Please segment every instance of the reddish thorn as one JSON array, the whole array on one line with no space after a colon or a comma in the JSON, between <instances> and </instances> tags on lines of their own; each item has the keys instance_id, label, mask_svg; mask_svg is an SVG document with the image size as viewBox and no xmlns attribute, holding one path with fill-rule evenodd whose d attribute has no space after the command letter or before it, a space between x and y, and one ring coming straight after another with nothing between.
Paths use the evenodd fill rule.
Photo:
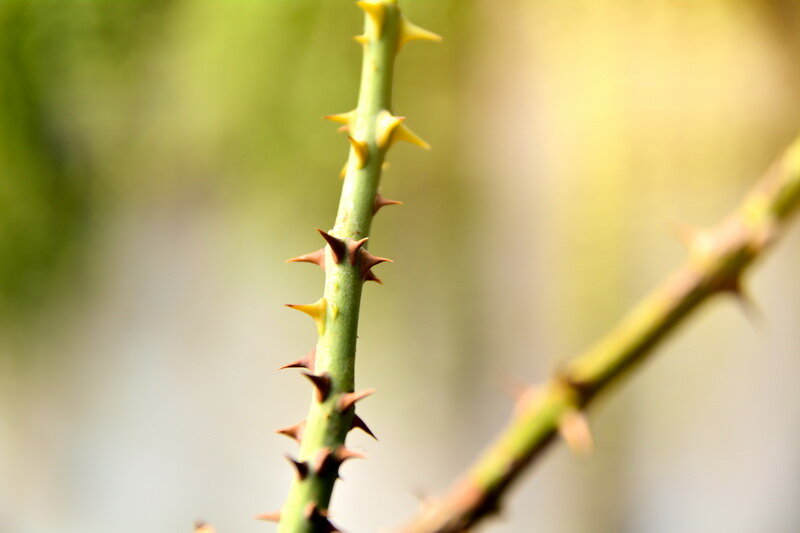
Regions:
<instances>
[{"instance_id":1,"label":"reddish thorn","mask_svg":"<svg viewBox=\"0 0 800 533\"><path fill-rule=\"evenodd\" d=\"M375 392L375 388L370 388L372 389L368 389L356 392L347 393L343 394L339 400L339 409L343 412L349 409L357 402L369 396Z\"/></svg>"},{"instance_id":2,"label":"reddish thorn","mask_svg":"<svg viewBox=\"0 0 800 533\"><path fill-rule=\"evenodd\" d=\"M375 198L373 214L377 213L382 207L392 205L402 205L404 202L389 199L385 198L378 193Z\"/></svg>"},{"instance_id":3,"label":"reddish thorn","mask_svg":"<svg viewBox=\"0 0 800 533\"><path fill-rule=\"evenodd\" d=\"M254 517L257 520L267 521L276 523L280 523L280 512L273 512L271 513L267 513L259 514Z\"/></svg>"},{"instance_id":4,"label":"reddish thorn","mask_svg":"<svg viewBox=\"0 0 800 533\"><path fill-rule=\"evenodd\" d=\"M284 456L294 467L297 473L299 480L304 480L308 475L309 471L307 462L302 462L295 459L288 455Z\"/></svg>"},{"instance_id":5,"label":"reddish thorn","mask_svg":"<svg viewBox=\"0 0 800 533\"><path fill-rule=\"evenodd\" d=\"M317 393L317 399L320 403L325 401L330 392L331 386L331 379L327 372L319 375L305 372L302 374L311 381L315 388Z\"/></svg>"},{"instance_id":6,"label":"reddish thorn","mask_svg":"<svg viewBox=\"0 0 800 533\"><path fill-rule=\"evenodd\" d=\"M342 240L320 229L316 229L329 245L333 253L335 263L339 264L346 254L347 248L346 243Z\"/></svg>"},{"instance_id":7,"label":"reddish thorn","mask_svg":"<svg viewBox=\"0 0 800 533\"><path fill-rule=\"evenodd\" d=\"M300 262L312 263L318 266L324 270L324 248L322 248L313 252L295 257L286 260L287 263Z\"/></svg>"},{"instance_id":8,"label":"reddish thorn","mask_svg":"<svg viewBox=\"0 0 800 533\"><path fill-rule=\"evenodd\" d=\"M350 265L354 265L359 255L359 252L368 240L370 238L366 237L357 241L352 241L348 244L349 258Z\"/></svg>"},{"instance_id":9,"label":"reddish thorn","mask_svg":"<svg viewBox=\"0 0 800 533\"><path fill-rule=\"evenodd\" d=\"M379 278L370 270L369 269L364 276L364 281L373 281L378 283L379 284L383 285L383 281Z\"/></svg>"},{"instance_id":10,"label":"reddish thorn","mask_svg":"<svg viewBox=\"0 0 800 533\"><path fill-rule=\"evenodd\" d=\"M299 443L301 439L303 429L305 425L305 419L297 424L283 428L277 430L276 433L283 435L292 439Z\"/></svg>"},{"instance_id":11,"label":"reddish thorn","mask_svg":"<svg viewBox=\"0 0 800 533\"><path fill-rule=\"evenodd\" d=\"M360 416L354 415L353 421L351 425L351 429L357 428L361 430L370 436L377 441L378 440L374 433L371 430Z\"/></svg>"},{"instance_id":12,"label":"reddish thorn","mask_svg":"<svg viewBox=\"0 0 800 533\"><path fill-rule=\"evenodd\" d=\"M278 370L282 370L292 368L305 368L313 371L314 364L316 352L316 349L314 348L305 356L295 361L289 363L278 368Z\"/></svg>"}]
</instances>

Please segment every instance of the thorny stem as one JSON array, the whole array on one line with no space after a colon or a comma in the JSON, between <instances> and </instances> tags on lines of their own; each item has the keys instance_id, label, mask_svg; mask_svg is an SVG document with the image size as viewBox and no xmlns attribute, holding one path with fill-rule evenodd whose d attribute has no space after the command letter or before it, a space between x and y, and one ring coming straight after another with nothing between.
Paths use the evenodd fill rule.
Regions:
<instances>
[{"instance_id":1,"label":"thorny stem","mask_svg":"<svg viewBox=\"0 0 800 533\"><path fill-rule=\"evenodd\" d=\"M649 355L655 347L702 303L714 295L726 293L733 294L747 303L741 284L742 274L777 238L800 205L800 138L798 138L745 198L738 208L713 230L693 233L689 238L689 260L635 307L614 329L586 352L574 360L547 384L522 395L512 421L444 496L427 504L413 520L399 531L406 533L451 533L469 530L483 518L496 512L506 491L559 433L574 447L585 446L591 438L581 413L595 397Z\"/></svg>"},{"instance_id":2,"label":"thorny stem","mask_svg":"<svg viewBox=\"0 0 800 533\"><path fill-rule=\"evenodd\" d=\"M438 41L440 37L412 24L402 16L395 0L368 0L356 2L365 13L365 32L355 40L362 44L364 53L361 83L357 109L348 113L326 117L342 124L351 144L335 226L329 233L320 232L328 244L323 250L293 259L317 264L325 270L324 297L314 304L291 306L308 314L316 321L319 336L314 356L291 363L287 367L306 367L314 389L311 403L305 423L278 431L300 441L299 457L290 460L296 468L296 476L281 512L261 518L278 521L280 533L316 533L336 530L327 518L327 512L340 465L346 459L359 456L344 447L347 433L356 426L369 432L361 419L355 415L354 403L373 391L354 392L354 370L357 328L362 287L365 281L376 280L370 269L385 260L367 253L365 241L369 234L374 212L383 205L394 203L377 195L385 155L395 141L406 140L427 148L427 144L411 132L403 123L404 118L391 114L391 100L394 66L397 53L406 42L417 39Z\"/></svg>"}]
</instances>

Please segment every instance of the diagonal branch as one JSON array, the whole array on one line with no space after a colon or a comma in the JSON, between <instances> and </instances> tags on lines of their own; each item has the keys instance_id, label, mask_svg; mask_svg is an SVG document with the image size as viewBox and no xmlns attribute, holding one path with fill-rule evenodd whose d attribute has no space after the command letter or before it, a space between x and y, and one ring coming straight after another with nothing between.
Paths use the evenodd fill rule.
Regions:
<instances>
[{"instance_id":1,"label":"diagonal branch","mask_svg":"<svg viewBox=\"0 0 800 533\"><path fill-rule=\"evenodd\" d=\"M506 491L559 433L568 441L578 446L586 445L590 439L582 412L595 397L652 353L654 348L702 303L714 295L728 293L746 300L741 283L742 274L779 236L800 206L800 139L798 137L745 198L737 209L712 230L692 233L689 240L689 257L685 264L640 302L614 329L586 352L574 360L544 386L523 395L511 422L444 496L428 505L400 531L407 533L445 533L465 531L497 510Z\"/></svg>"}]
</instances>

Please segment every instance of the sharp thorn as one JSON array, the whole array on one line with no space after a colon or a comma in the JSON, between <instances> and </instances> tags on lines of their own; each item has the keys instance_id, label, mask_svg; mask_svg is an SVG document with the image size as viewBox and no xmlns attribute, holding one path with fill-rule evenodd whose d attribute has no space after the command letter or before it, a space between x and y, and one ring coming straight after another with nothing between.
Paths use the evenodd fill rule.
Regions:
<instances>
[{"instance_id":1,"label":"sharp thorn","mask_svg":"<svg viewBox=\"0 0 800 533\"><path fill-rule=\"evenodd\" d=\"M276 433L283 435L292 439L300 443L300 442L305 424L305 420L304 420L296 424L283 428L277 430Z\"/></svg>"},{"instance_id":2,"label":"sharp thorn","mask_svg":"<svg viewBox=\"0 0 800 533\"><path fill-rule=\"evenodd\" d=\"M351 426L351 430L357 428L361 430L370 436L377 441L378 439L361 417L356 414L353 419Z\"/></svg>"},{"instance_id":3,"label":"sharp thorn","mask_svg":"<svg viewBox=\"0 0 800 533\"><path fill-rule=\"evenodd\" d=\"M280 517L281 513L279 512L265 513L259 514L254 517L256 520L267 521L276 523L280 523Z\"/></svg>"},{"instance_id":4,"label":"sharp thorn","mask_svg":"<svg viewBox=\"0 0 800 533\"><path fill-rule=\"evenodd\" d=\"M315 322L317 326L318 332L321 336L324 333L327 308L327 302L324 297L312 304L286 304L287 307L303 312L312 318Z\"/></svg>"},{"instance_id":5,"label":"sharp thorn","mask_svg":"<svg viewBox=\"0 0 800 533\"><path fill-rule=\"evenodd\" d=\"M311 523L314 533L335 533L341 531L329 521L327 512L320 510L314 502L308 504L304 510L304 518Z\"/></svg>"},{"instance_id":6,"label":"sharp thorn","mask_svg":"<svg viewBox=\"0 0 800 533\"><path fill-rule=\"evenodd\" d=\"M305 368L309 370L313 371L316 352L315 348L303 357L280 367L277 370L281 370L293 368Z\"/></svg>"},{"instance_id":7,"label":"sharp thorn","mask_svg":"<svg viewBox=\"0 0 800 533\"><path fill-rule=\"evenodd\" d=\"M321 229L318 228L317 230L331 249L336 264L339 264L346 254L347 250L347 244L342 240L329 234Z\"/></svg>"},{"instance_id":8,"label":"sharp thorn","mask_svg":"<svg viewBox=\"0 0 800 533\"><path fill-rule=\"evenodd\" d=\"M197 521L194 525L194 533L216 533L216 529L211 525L203 521Z\"/></svg>"},{"instance_id":9,"label":"sharp thorn","mask_svg":"<svg viewBox=\"0 0 800 533\"><path fill-rule=\"evenodd\" d=\"M376 142L378 147L382 148L388 145L393 139L393 134L405 119L405 117L395 116L387 110L383 110L377 115L376 128Z\"/></svg>"},{"instance_id":10,"label":"sharp thorn","mask_svg":"<svg viewBox=\"0 0 800 533\"><path fill-rule=\"evenodd\" d=\"M317 395L317 399L320 403L326 401L331 389L331 377L326 373L320 374L320 375L304 372L303 375L308 378L310 382L314 385Z\"/></svg>"},{"instance_id":11,"label":"sharp thorn","mask_svg":"<svg viewBox=\"0 0 800 533\"><path fill-rule=\"evenodd\" d=\"M346 411L352 407L355 403L371 395L375 392L375 388L369 388L361 391L346 393L341 396L339 400L339 410L342 412Z\"/></svg>"},{"instance_id":12,"label":"sharp thorn","mask_svg":"<svg viewBox=\"0 0 800 533\"><path fill-rule=\"evenodd\" d=\"M355 115L355 110L344 113L328 115L323 116L324 119L339 123L347 126L351 124Z\"/></svg>"},{"instance_id":13,"label":"sharp thorn","mask_svg":"<svg viewBox=\"0 0 800 533\"><path fill-rule=\"evenodd\" d=\"M416 145L426 150L430 150L431 146L404 124L402 123L395 128L391 140L392 144L398 141L405 141Z\"/></svg>"},{"instance_id":14,"label":"sharp thorn","mask_svg":"<svg viewBox=\"0 0 800 533\"><path fill-rule=\"evenodd\" d=\"M306 462L302 462L295 459L288 455L285 455L286 459L292 464L296 471L299 480L303 480L307 477L309 472L308 465Z\"/></svg>"},{"instance_id":15,"label":"sharp thorn","mask_svg":"<svg viewBox=\"0 0 800 533\"><path fill-rule=\"evenodd\" d=\"M400 29L398 39L398 49L401 49L407 42L414 40L423 40L435 42L440 42L442 37L430 31L420 27L413 23L403 16L401 20Z\"/></svg>"},{"instance_id":16,"label":"sharp thorn","mask_svg":"<svg viewBox=\"0 0 800 533\"><path fill-rule=\"evenodd\" d=\"M369 281L373 281L378 283L379 284L383 285L383 281L379 278L370 270L369 269L364 276L364 280L365 282Z\"/></svg>"},{"instance_id":17,"label":"sharp thorn","mask_svg":"<svg viewBox=\"0 0 800 533\"><path fill-rule=\"evenodd\" d=\"M377 213L381 208L385 206L398 205L402 205L403 202L395 200L388 199L383 197L380 193L376 194L373 211L373 214Z\"/></svg>"},{"instance_id":18,"label":"sharp thorn","mask_svg":"<svg viewBox=\"0 0 800 533\"><path fill-rule=\"evenodd\" d=\"M349 261L351 265L354 265L359 255L359 253L362 248L367 242L369 238L366 237L356 241L350 241L347 246L348 247Z\"/></svg>"},{"instance_id":19,"label":"sharp thorn","mask_svg":"<svg viewBox=\"0 0 800 533\"><path fill-rule=\"evenodd\" d=\"M353 36L353 40L363 45L365 45L369 42L367 36L362 34L363 35L357 35Z\"/></svg>"},{"instance_id":20,"label":"sharp thorn","mask_svg":"<svg viewBox=\"0 0 800 533\"><path fill-rule=\"evenodd\" d=\"M301 262L311 263L318 266L324 270L324 248L310 253L291 258L285 261L288 263Z\"/></svg>"}]
</instances>

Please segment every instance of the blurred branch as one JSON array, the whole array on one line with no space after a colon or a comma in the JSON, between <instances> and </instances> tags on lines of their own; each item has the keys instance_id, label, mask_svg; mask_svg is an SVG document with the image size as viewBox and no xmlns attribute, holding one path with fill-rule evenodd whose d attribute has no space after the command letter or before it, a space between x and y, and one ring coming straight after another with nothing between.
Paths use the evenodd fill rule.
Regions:
<instances>
[{"instance_id":1,"label":"blurred branch","mask_svg":"<svg viewBox=\"0 0 800 533\"><path fill-rule=\"evenodd\" d=\"M800 204L800 137L788 149L747 196L735 211L711 231L686 231L689 260L635 307L614 329L586 352L567 365L546 385L521 393L513 420L488 448L442 498L427 503L415 518L400 530L406 533L441 533L465 531L497 511L506 492L532 462L540 455L559 433L575 449L585 449L591 445L591 437L583 413L590 402L627 372L653 352L654 348L701 304L714 295L730 293L746 305L750 303L742 284L742 274L779 236Z\"/></svg>"}]
</instances>

